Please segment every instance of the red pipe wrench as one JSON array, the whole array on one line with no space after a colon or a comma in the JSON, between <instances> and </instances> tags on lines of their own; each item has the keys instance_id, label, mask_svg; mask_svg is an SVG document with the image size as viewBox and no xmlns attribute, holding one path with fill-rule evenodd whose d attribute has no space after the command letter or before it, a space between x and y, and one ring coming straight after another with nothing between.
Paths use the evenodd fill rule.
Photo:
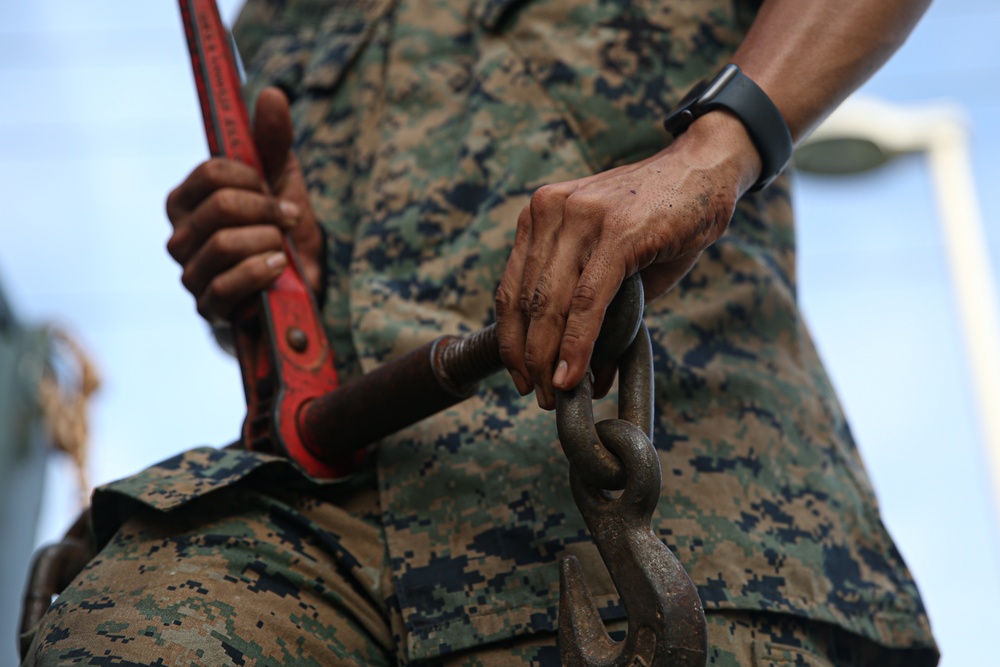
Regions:
<instances>
[{"instance_id":1,"label":"red pipe wrench","mask_svg":"<svg viewBox=\"0 0 1000 667\"><path fill-rule=\"evenodd\" d=\"M234 336L247 402L247 414L243 427L243 442L248 450L287 455L311 475L320 478L340 478L352 473L364 458L364 451L351 452L343 461L332 462L318 458L304 445L298 425L306 407L315 399L336 389L338 382L331 351L312 295L305 281L293 246L286 233L282 244L289 262L274 284L241 306L233 317ZM263 169L251 135L248 111L241 95L242 86L229 35L223 26L215 0L179 0L211 156L238 160L256 169L264 179Z\"/></svg>"}]
</instances>

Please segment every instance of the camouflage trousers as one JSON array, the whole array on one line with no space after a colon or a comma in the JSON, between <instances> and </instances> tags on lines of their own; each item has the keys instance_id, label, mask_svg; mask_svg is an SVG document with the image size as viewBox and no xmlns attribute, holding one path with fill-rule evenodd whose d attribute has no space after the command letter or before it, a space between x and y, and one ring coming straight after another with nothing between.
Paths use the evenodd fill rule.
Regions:
<instances>
[{"instance_id":1,"label":"camouflage trousers","mask_svg":"<svg viewBox=\"0 0 1000 667\"><path fill-rule=\"evenodd\" d=\"M54 604L33 633L23 666L96 665L175 667L186 666L374 666L404 664L401 616L397 607L379 519L378 493L373 484L349 489L330 488L324 495L292 491L262 493L245 484L201 498L168 514L138 509ZM889 651L835 627L785 615L731 610L709 612L710 666L912 665L908 651ZM435 659L430 664L454 667L559 666L555 635L546 633L523 636ZM616 640L625 637L626 621L614 621L608 626Z\"/></svg>"}]
</instances>

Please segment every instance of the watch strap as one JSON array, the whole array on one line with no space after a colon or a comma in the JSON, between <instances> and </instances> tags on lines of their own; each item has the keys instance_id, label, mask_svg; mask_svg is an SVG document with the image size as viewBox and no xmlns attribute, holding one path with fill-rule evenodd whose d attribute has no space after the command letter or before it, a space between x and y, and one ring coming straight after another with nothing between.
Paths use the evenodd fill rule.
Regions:
<instances>
[{"instance_id":1,"label":"watch strap","mask_svg":"<svg viewBox=\"0 0 1000 667\"><path fill-rule=\"evenodd\" d=\"M760 177L750 191L758 191L770 184L784 168L792 155L793 145L790 133L781 113L764 91L734 64L728 64L713 80L701 82L687 94L677 109L665 119L664 126L675 137L684 132L698 117L717 109L724 109L736 115L745 127L760 157L762 165Z\"/></svg>"}]
</instances>

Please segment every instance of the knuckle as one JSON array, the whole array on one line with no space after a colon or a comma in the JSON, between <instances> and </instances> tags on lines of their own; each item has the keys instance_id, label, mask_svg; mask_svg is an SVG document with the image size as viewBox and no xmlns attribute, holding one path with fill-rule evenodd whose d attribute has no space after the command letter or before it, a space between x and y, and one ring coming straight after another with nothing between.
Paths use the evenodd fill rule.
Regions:
<instances>
[{"instance_id":1,"label":"knuckle","mask_svg":"<svg viewBox=\"0 0 1000 667\"><path fill-rule=\"evenodd\" d=\"M516 312L516 301L509 287L506 283L502 282L498 288L495 295L495 308L498 316L504 316Z\"/></svg>"},{"instance_id":2,"label":"knuckle","mask_svg":"<svg viewBox=\"0 0 1000 667\"><path fill-rule=\"evenodd\" d=\"M204 248L205 253L211 256L230 259L236 252L236 248L235 235L229 229L223 229L214 233L206 242Z\"/></svg>"},{"instance_id":3,"label":"knuckle","mask_svg":"<svg viewBox=\"0 0 1000 667\"><path fill-rule=\"evenodd\" d=\"M527 316L530 316L533 302L533 294L523 290L518 299L518 308L521 313Z\"/></svg>"},{"instance_id":4,"label":"knuckle","mask_svg":"<svg viewBox=\"0 0 1000 667\"><path fill-rule=\"evenodd\" d=\"M181 278L181 283L187 291L194 293L195 289L195 279L193 271L189 266L182 271Z\"/></svg>"},{"instance_id":5,"label":"knuckle","mask_svg":"<svg viewBox=\"0 0 1000 667\"><path fill-rule=\"evenodd\" d=\"M175 227L181 214L179 202L181 197L180 192L181 188L177 187L170 191L167 196L165 202L165 211L168 219Z\"/></svg>"},{"instance_id":6,"label":"knuckle","mask_svg":"<svg viewBox=\"0 0 1000 667\"><path fill-rule=\"evenodd\" d=\"M545 288L539 286L535 291L531 299L529 311L531 318L535 319L541 316L548 311L550 303L550 296Z\"/></svg>"},{"instance_id":7,"label":"knuckle","mask_svg":"<svg viewBox=\"0 0 1000 667\"><path fill-rule=\"evenodd\" d=\"M523 360L526 367L533 376L537 376L537 372L539 369L539 359L540 355L538 350L534 346L529 344L525 349L523 355Z\"/></svg>"},{"instance_id":8,"label":"knuckle","mask_svg":"<svg viewBox=\"0 0 1000 667\"><path fill-rule=\"evenodd\" d=\"M550 184L538 188L531 197L528 208L530 216L536 221L544 219L554 212L558 212L562 207L567 198L568 193L563 185L555 184Z\"/></svg>"},{"instance_id":9,"label":"knuckle","mask_svg":"<svg viewBox=\"0 0 1000 667\"><path fill-rule=\"evenodd\" d=\"M574 290L571 299L571 310L589 311L594 309L598 304L598 291L592 286L585 283L579 283Z\"/></svg>"},{"instance_id":10,"label":"knuckle","mask_svg":"<svg viewBox=\"0 0 1000 667\"><path fill-rule=\"evenodd\" d=\"M213 306L226 301L231 295L231 291L226 282L217 277L209 282L203 293L201 300L208 306Z\"/></svg>"},{"instance_id":11,"label":"knuckle","mask_svg":"<svg viewBox=\"0 0 1000 667\"><path fill-rule=\"evenodd\" d=\"M240 193L234 189L224 188L214 192L210 197L210 201L213 213L221 219L231 221L239 218L242 209Z\"/></svg>"},{"instance_id":12,"label":"knuckle","mask_svg":"<svg viewBox=\"0 0 1000 667\"><path fill-rule=\"evenodd\" d=\"M221 187L227 181L227 171L225 163L221 160L217 159L211 159L204 162L197 167L193 175L199 180L203 181L208 185L212 187Z\"/></svg>"},{"instance_id":13,"label":"knuckle","mask_svg":"<svg viewBox=\"0 0 1000 667\"><path fill-rule=\"evenodd\" d=\"M516 344L516 337L498 336L498 350L502 361L507 368L517 368L520 364L523 357L520 351L520 346Z\"/></svg>"},{"instance_id":14,"label":"knuckle","mask_svg":"<svg viewBox=\"0 0 1000 667\"><path fill-rule=\"evenodd\" d=\"M540 341L528 339L523 355L524 365L536 388L544 388L549 385L554 365L554 361L552 357L552 351Z\"/></svg>"},{"instance_id":15,"label":"knuckle","mask_svg":"<svg viewBox=\"0 0 1000 667\"><path fill-rule=\"evenodd\" d=\"M180 253L184 243L184 234L180 231L175 231L175 233L167 240L166 249L169 255L176 261L181 262Z\"/></svg>"}]
</instances>

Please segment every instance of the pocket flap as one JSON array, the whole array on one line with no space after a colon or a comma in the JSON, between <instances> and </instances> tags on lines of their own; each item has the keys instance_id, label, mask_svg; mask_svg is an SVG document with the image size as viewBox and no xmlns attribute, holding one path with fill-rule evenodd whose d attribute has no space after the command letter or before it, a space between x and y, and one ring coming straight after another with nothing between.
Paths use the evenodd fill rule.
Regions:
<instances>
[{"instance_id":1,"label":"pocket flap","mask_svg":"<svg viewBox=\"0 0 1000 667\"><path fill-rule=\"evenodd\" d=\"M335 88L358 53L369 40L374 27L395 0L350 0L337 3L320 16L314 12L304 21L301 12L280 17L285 26L278 26L261 45L249 66L251 77L247 83L246 98L254 100L264 87L273 85L281 88L292 101L304 90L330 91Z\"/></svg>"},{"instance_id":2,"label":"pocket flap","mask_svg":"<svg viewBox=\"0 0 1000 667\"><path fill-rule=\"evenodd\" d=\"M369 42L374 28L393 4L395 0L354 0L349 2L338 3L337 7L325 16L319 28L315 49L306 67L302 84L306 89L329 90L335 88L352 62L365 44Z\"/></svg>"}]
</instances>

